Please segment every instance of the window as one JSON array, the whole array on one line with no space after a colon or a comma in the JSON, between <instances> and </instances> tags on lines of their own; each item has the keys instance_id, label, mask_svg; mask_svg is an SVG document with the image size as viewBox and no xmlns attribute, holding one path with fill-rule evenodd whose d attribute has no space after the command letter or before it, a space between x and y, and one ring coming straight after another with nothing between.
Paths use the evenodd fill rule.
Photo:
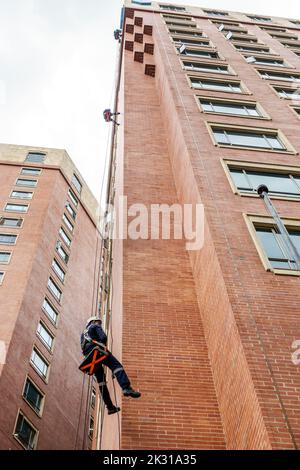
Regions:
<instances>
[{"instance_id":1,"label":"window","mask_svg":"<svg viewBox=\"0 0 300 470\"><path fill-rule=\"evenodd\" d=\"M91 399L91 407L94 408L95 408L96 400L96 390L93 386L92 390Z\"/></svg>"},{"instance_id":2,"label":"window","mask_svg":"<svg viewBox=\"0 0 300 470\"><path fill-rule=\"evenodd\" d=\"M63 261L67 264L69 260L69 256L64 249L63 250L62 244L59 240L56 245L56 250L59 255Z\"/></svg>"},{"instance_id":3,"label":"window","mask_svg":"<svg viewBox=\"0 0 300 470\"><path fill-rule=\"evenodd\" d=\"M10 245L14 245L16 243L17 235L7 234L0 234L0 244Z\"/></svg>"},{"instance_id":4,"label":"window","mask_svg":"<svg viewBox=\"0 0 300 470\"><path fill-rule=\"evenodd\" d=\"M132 3L144 6L151 6L152 2L151 1L143 0L132 0Z\"/></svg>"},{"instance_id":5,"label":"window","mask_svg":"<svg viewBox=\"0 0 300 470\"><path fill-rule=\"evenodd\" d=\"M300 82L300 74L294 73L287 73L277 72L262 70L258 70L258 72L262 78L266 79L270 79L284 81Z\"/></svg>"},{"instance_id":6,"label":"window","mask_svg":"<svg viewBox=\"0 0 300 470\"><path fill-rule=\"evenodd\" d=\"M235 40L236 41L256 44L258 41L258 39L253 36L249 36L236 34L233 34L229 39L233 41Z\"/></svg>"},{"instance_id":7,"label":"window","mask_svg":"<svg viewBox=\"0 0 300 470\"><path fill-rule=\"evenodd\" d=\"M23 220L24 219L20 219L10 218L0 217L0 225L8 227L15 227L17 228L22 226Z\"/></svg>"},{"instance_id":8,"label":"window","mask_svg":"<svg viewBox=\"0 0 300 470\"><path fill-rule=\"evenodd\" d=\"M292 106L291 108L294 112L295 113L296 113L299 118L300 116L300 108L298 107Z\"/></svg>"},{"instance_id":9,"label":"window","mask_svg":"<svg viewBox=\"0 0 300 470\"><path fill-rule=\"evenodd\" d=\"M224 65L221 65L209 64L198 62L193 62L183 61L183 64L186 69L190 70L207 72L216 73L229 74L228 66Z\"/></svg>"},{"instance_id":10,"label":"window","mask_svg":"<svg viewBox=\"0 0 300 470\"><path fill-rule=\"evenodd\" d=\"M300 47L300 43L299 41L295 42L297 41L287 41L281 40L283 41L280 41L282 45L284 45L286 47L295 49L299 49Z\"/></svg>"},{"instance_id":11,"label":"window","mask_svg":"<svg viewBox=\"0 0 300 470\"><path fill-rule=\"evenodd\" d=\"M11 195L10 196L11 198L26 199L32 199L33 195L33 192L21 191L12 191Z\"/></svg>"},{"instance_id":12,"label":"window","mask_svg":"<svg viewBox=\"0 0 300 470\"><path fill-rule=\"evenodd\" d=\"M260 48L253 46L242 45L236 44L235 47L238 50L244 52L249 52L266 53L270 53L270 49L267 47Z\"/></svg>"},{"instance_id":13,"label":"window","mask_svg":"<svg viewBox=\"0 0 300 470\"><path fill-rule=\"evenodd\" d=\"M18 178L16 182L16 185L19 186L36 187L37 183L37 180L30 179Z\"/></svg>"},{"instance_id":14,"label":"window","mask_svg":"<svg viewBox=\"0 0 300 470\"><path fill-rule=\"evenodd\" d=\"M23 393L23 397L28 404L40 415L41 414L44 397L44 396L40 391L29 378L27 378L24 389Z\"/></svg>"},{"instance_id":15,"label":"window","mask_svg":"<svg viewBox=\"0 0 300 470\"><path fill-rule=\"evenodd\" d=\"M267 17L263 17L253 16L248 15L248 17L254 21L261 22L272 22L272 19Z\"/></svg>"},{"instance_id":16,"label":"window","mask_svg":"<svg viewBox=\"0 0 300 470\"><path fill-rule=\"evenodd\" d=\"M63 221L67 227L72 233L74 229L74 226L69 220L64 213L63 217Z\"/></svg>"},{"instance_id":17,"label":"window","mask_svg":"<svg viewBox=\"0 0 300 470\"><path fill-rule=\"evenodd\" d=\"M48 280L48 287L51 292L54 296L59 302L61 301L62 293L62 292L56 284L52 279L51 276Z\"/></svg>"},{"instance_id":18,"label":"window","mask_svg":"<svg viewBox=\"0 0 300 470\"><path fill-rule=\"evenodd\" d=\"M1 250L0 255L0 264L8 264L10 261L11 256L11 252L2 252Z\"/></svg>"},{"instance_id":19,"label":"window","mask_svg":"<svg viewBox=\"0 0 300 470\"><path fill-rule=\"evenodd\" d=\"M191 77L190 80L193 87L194 88L212 90L220 91L223 92L242 93L242 90L240 82L225 82L204 79L202 78L197 78Z\"/></svg>"},{"instance_id":20,"label":"window","mask_svg":"<svg viewBox=\"0 0 300 470\"><path fill-rule=\"evenodd\" d=\"M2 284L4 277L5 274L2 270L0 273L0 286Z\"/></svg>"},{"instance_id":21,"label":"window","mask_svg":"<svg viewBox=\"0 0 300 470\"><path fill-rule=\"evenodd\" d=\"M15 204L7 203L5 207L5 211L12 212L21 212L26 213L28 210L29 206L27 204L21 205L23 204Z\"/></svg>"},{"instance_id":22,"label":"window","mask_svg":"<svg viewBox=\"0 0 300 470\"><path fill-rule=\"evenodd\" d=\"M176 36L172 37L172 38L174 42L189 46L198 46L207 47L210 45L209 40L205 40L189 39L182 37L174 37Z\"/></svg>"},{"instance_id":23,"label":"window","mask_svg":"<svg viewBox=\"0 0 300 470\"><path fill-rule=\"evenodd\" d=\"M268 33L270 34L272 38L277 39L291 40L291 41L295 40L298 41L298 37L295 35L287 33L283 33L283 34L276 32L272 32L274 33Z\"/></svg>"},{"instance_id":24,"label":"window","mask_svg":"<svg viewBox=\"0 0 300 470\"><path fill-rule=\"evenodd\" d=\"M295 25L300 27L300 20L289 20L291 23Z\"/></svg>"},{"instance_id":25,"label":"window","mask_svg":"<svg viewBox=\"0 0 300 470\"><path fill-rule=\"evenodd\" d=\"M290 197L300 199L300 173L296 174L289 173L271 172L267 169L263 169L239 168L229 165L229 169L231 177L235 185L239 192L247 194L257 194L257 189L259 185L264 184L268 187L270 196L277 196Z\"/></svg>"},{"instance_id":26,"label":"window","mask_svg":"<svg viewBox=\"0 0 300 470\"><path fill-rule=\"evenodd\" d=\"M43 163L45 159L46 155L45 153L39 152L29 152L26 158L26 162L27 161L35 163Z\"/></svg>"},{"instance_id":27,"label":"window","mask_svg":"<svg viewBox=\"0 0 300 470\"><path fill-rule=\"evenodd\" d=\"M35 347L32 352L31 359L31 363L34 367L37 372L41 377L46 378L49 370L49 365L37 350Z\"/></svg>"},{"instance_id":28,"label":"window","mask_svg":"<svg viewBox=\"0 0 300 470\"><path fill-rule=\"evenodd\" d=\"M246 56L248 57L245 57L247 61L248 62L259 65L275 66L280 67L285 67L286 65L283 60L279 59L257 58L259 57L250 56Z\"/></svg>"},{"instance_id":29,"label":"window","mask_svg":"<svg viewBox=\"0 0 300 470\"><path fill-rule=\"evenodd\" d=\"M75 220L76 216L76 212L75 211L69 203L68 204L67 202L66 207L67 210L74 220Z\"/></svg>"},{"instance_id":30,"label":"window","mask_svg":"<svg viewBox=\"0 0 300 470\"><path fill-rule=\"evenodd\" d=\"M38 169L29 167L27 168L22 168L21 173L23 175L31 175L36 176L40 175L41 171L42 170Z\"/></svg>"},{"instance_id":31,"label":"window","mask_svg":"<svg viewBox=\"0 0 300 470\"><path fill-rule=\"evenodd\" d=\"M42 307L44 311L48 317L54 325L57 325L58 317L58 313L51 304L48 300L49 299L45 298L43 303Z\"/></svg>"},{"instance_id":32,"label":"window","mask_svg":"<svg viewBox=\"0 0 300 470\"><path fill-rule=\"evenodd\" d=\"M72 191L69 188L68 194L70 198L72 203L75 205L76 208L78 204L78 200Z\"/></svg>"},{"instance_id":33,"label":"window","mask_svg":"<svg viewBox=\"0 0 300 470\"><path fill-rule=\"evenodd\" d=\"M65 273L61 267L60 266L58 262L54 259L52 262L52 266L54 270L62 282L64 281L65 277Z\"/></svg>"},{"instance_id":34,"label":"window","mask_svg":"<svg viewBox=\"0 0 300 470\"><path fill-rule=\"evenodd\" d=\"M94 431L94 420L92 416L90 416L89 425L89 432L88 434L90 439L94 438L93 437Z\"/></svg>"},{"instance_id":35,"label":"window","mask_svg":"<svg viewBox=\"0 0 300 470\"><path fill-rule=\"evenodd\" d=\"M223 12L214 10L203 10L207 15L214 16L222 16L220 17L228 16L228 13L227 12Z\"/></svg>"},{"instance_id":36,"label":"window","mask_svg":"<svg viewBox=\"0 0 300 470\"><path fill-rule=\"evenodd\" d=\"M278 231L277 227L273 226L267 227L254 224L257 236L261 244L270 264L272 268L276 269L295 270L297 269L296 263L294 259L289 256L289 252L285 242L282 236ZM300 251L300 230L288 229L289 234L291 240L296 248L299 253Z\"/></svg>"},{"instance_id":37,"label":"window","mask_svg":"<svg viewBox=\"0 0 300 470\"><path fill-rule=\"evenodd\" d=\"M166 25L169 27L176 27L192 28L196 28L198 24L190 22L167 21L166 20Z\"/></svg>"},{"instance_id":38,"label":"window","mask_svg":"<svg viewBox=\"0 0 300 470\"><path fill-rule=\"evenodd\" d=\"M176 6L170 5L162 5L160 4L159 6L161 9L175 11L185 11L187 10L183 7Z\"/></svg>"},{"instance_id":39,"label":"window","mask_svg":"<svg viewBox=\"0 0 300 470\"><path fill-rule=\"evenodd\" d=\"M216 59L220 59L220 58L217 52L205 51L201 50L187 49L183 44L182 46L178 48L178 52L183 55L199 57L211 58Z\"/></svg>"},{"instance_id":40,"label":"window","mask_svg":"<svg viewBox=\"0 0 300 470\"><path fill-rule=\"evenodd\" d=\"M37 334L46 347L48 348L51 352L53 348L54 338L53 336L49 331L44 325L42 322L39 322L37 330Z\"/></svg>"},{"instance_id":41,"label":"window","mask_svg":"<svg viewBox=\"0 0 300 470\"><path fill-rule=\"evenodd\" d=\"M273 87L276 92L277 92L279 96L283 98L296 100L300 100L300 89L289 88L285 88Z\"/></svg>"},{"instance_id":42,"label":"window","mask_svg":"<svg viewBox=\"0 0 300 470\"><path fill-rule=\"evenodd\" d=\"M21 411L18 416L15 430L14 435L16 438L26 449L31 450L35 449L35 448L37 444L37 431L25 417Z\"/></svg>"},{"instance_id":43,"label":"window","mask_svg":"<svg viewBox=\"0 0 300 470\"><path fill-rule=\"evenodd\" d=\"M256 103L239 103L222 101L218 100L199 98L199 101L203 110L206 112L226 114L237 115L247 117L263 117L263 115L259 108L258 108Z\"/></svg>"},{"instance_id":44,"label":"window","mask_svg":"<svg viewBox=\"0 0 300 470\"><path fill-rule=\"evenodd\" d=\"M275 151L288 151L285 145L279 136L277 131L270 132L269 130L263 131L265 130L260 131L259 129L255 128L253 130L233 129L229 128L225 129L212 125L213 132L215 139L219 144L223 146L236 147L246 147L253 148L270 150Z\"/></svg>"},{"instance_id":45,"label":"window","mask_svg":"<svg viewBox=\"0 0 300 470\"><path fill-rule=\"evenodd\" d=\"M170 33L173 34L182 34L195 37L203 37L203 33L201 31L197 30L188 30L173 28L168 28Z\"/></svg>"},{"instance_id":46,"label":"window","mask_svg":"<svg viewBox=\"0 0 300 470\"><path fill-rule=\"evenodd\" d=\"M80 194L82 190L82 186L81 182L80 182L78 177L74 174L73 173L72 183L78 192Z\"/></svg>"},{"instance_id":47,"label":"window","mask_svg":"<svg viewBox=\"0 0 300 470\"><path fill-rule=\"evenodd\" d=\"M68 247L69 246L71 245L71 240L67 235L64 229L61 227L59 231L59 233L61 237Z\"/></svg>"}]
</instances>

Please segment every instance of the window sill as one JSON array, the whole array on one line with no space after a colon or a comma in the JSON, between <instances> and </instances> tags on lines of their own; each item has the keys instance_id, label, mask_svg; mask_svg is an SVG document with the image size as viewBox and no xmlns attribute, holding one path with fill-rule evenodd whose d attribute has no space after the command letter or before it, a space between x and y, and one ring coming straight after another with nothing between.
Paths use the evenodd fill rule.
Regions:
<instances>
[{"instance_id":1,"label":"window sill","mask_svg":"<svg viewBox=\"0 0 300 470\"><path fill-rule=\"evenodd\" d=\"M206 111L200 109L200 112L204 114L214 115L218 115L226 117L236 117L246 119L251 119L251 120L255 119L269 121L273 120L269 117L265 116L248 116L236 114L230 114L218 112ZM206 99L211 98L206 96Z\"/></svg>"},{"instance_id":2,"label":"window sill","mask_svg":"<svg viewBox=\"0 0 300 470\"><path fill-rule=\"evenodd\" d=\"M289 270L274 268L269 268L268 271L272 272L277 275L291 276L298 277L300 276L300 271L293 270Z\"/></svg>"},{"instance_id":3,"label":"window sill","mask_svg":"<svg viewBox=\"0 0 300 470\"><path fill-rule=\"evenodd\" d=\"M285 155L299 155L299 153L294 151L288 150L276 150L257 148L242 146L233 146L215 143L214 142L214 146L217 147L230 149L245 150L249 150L259 152L265 152L278 154Z\"/></svg>"},{"instance_id":4,"label":"window sill","mask_svg":"<svg viewBox=\"0 0 300 470\"><path fill-rule=\"evenodd\" d=\"M272 200L280 200L287 201L300 202L300 197L298 198L290 196L277 196L271 195L273 196L270 196ZM250 197L255 198L259 198L261 197L257 194L253 193L244 193L237 190L235 190L234 193L242 197Z\"/></svg>"}]
</instances>

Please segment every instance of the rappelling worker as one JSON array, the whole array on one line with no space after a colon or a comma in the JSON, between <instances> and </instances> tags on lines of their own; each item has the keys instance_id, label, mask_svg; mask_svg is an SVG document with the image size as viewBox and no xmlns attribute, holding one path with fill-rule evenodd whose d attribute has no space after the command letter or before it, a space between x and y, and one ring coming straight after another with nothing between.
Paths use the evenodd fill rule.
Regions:
<instances>
[{"instance_id":1,"label":"rappelling worker","mask_svg":"<svg viewBox=\"0 0 300 470\"><path fill-rule=\"evenodd\" d=\"M118 124L114 118L113 120L113 116L119 115L121 113L117 112L113 113L110 109L105 109L103 112L103 116L105 121L108 122L112 122L116 124L117 125L119 125L119 122Z\"/></svg>"},{"instance_id":2,"label":"rappelling worker","mask_svg":"<svg viewBox=\"0 0 300 470\"><path fill-rule=\"evenodd\" d=\"M100 363L106 366L112 371L113 377L116 377L119 384L125 397L139 398L142 394L139 392L134 390L131 386L130 381L122 365L107 348L107 336L101 326L102 322L98 317L92 316L87 320L86 327L81 336L81 346L83 354L87 356L97 345L107 352L107 357ZM119 412L121 409L113 404L107 387L103 366L101 365L95 372L94 374L99 385L100 392L109 414L113 414Z\"/></svg>"}]
</instances>

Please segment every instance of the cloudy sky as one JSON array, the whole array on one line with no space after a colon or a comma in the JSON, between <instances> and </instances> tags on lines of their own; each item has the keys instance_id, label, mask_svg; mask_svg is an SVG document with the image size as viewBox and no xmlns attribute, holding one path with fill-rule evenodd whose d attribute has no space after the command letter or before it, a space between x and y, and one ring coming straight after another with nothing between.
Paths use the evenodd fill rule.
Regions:
<instances>
[{"instance_id":1,"label":"cloudy sky","mask_svg":"<svg viewBox=\"0 0 300 470\"><path fill-rule=\"evenodd\" d=\"M109 126L104 123L102 116L103 109L111 105L116 66L117 44L113 37L113 30L119 26L119 22L122 0L0 0L0 142L24 145L41 146L66 149L98 199L107 146ZM286 0L282 2L271 0L181 0L174 3L248 12L300 19L300 2L296 0Z\"/></svg>"}]
</instances>

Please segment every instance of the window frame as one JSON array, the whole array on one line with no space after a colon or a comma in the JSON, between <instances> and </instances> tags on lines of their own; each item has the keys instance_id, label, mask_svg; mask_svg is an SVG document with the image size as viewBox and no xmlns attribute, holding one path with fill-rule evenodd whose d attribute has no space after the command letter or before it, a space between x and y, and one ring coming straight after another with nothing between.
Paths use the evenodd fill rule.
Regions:
<instances>
[{"instance_id":1,"label":"window frame","mask_svg":"<svg viewBox=\"0 0 300 470\"><path fill-rule=\"evenodd\" d=\"M47 288L48 290L52 295L55 300L60 304L61 304L63 295L63 292L59 285L53 279L52 275L50 274L48 278L47 284ZM55 287L60 293L58 297L57 297L54 291L52 291L50 285L48 285L52 283L52 285L53 283Z\"/></svg>"},{"instance_id":2,"label":"window frame","mask_svg":"<svg viewBox=\"0 0 300 470\"><path fill-rule=\"evenodd\" d=\"M43 321L44 320L40 319L36 330L36 334L37 338L41 341L41 343L47 350L49 352L52 354L54 350L55 340L55 336ZM40 324L42 327L52 339L51 347L46 343L39 331L38 332Z\"/></svg>"},{"instance_id":3,"label":"window frame","mask_svg":"<svg viewBox=\"0 0 300 470\"><path fill-rule=\"evenodd\" d=\"M60 281L60 282L64 284L66 275L66 271L62 268L60 264L56 258L57 257L54 257L51 264L52 271L54 272ZM59 268L63 273L63 278L61 277L60 276L53 266L55 263L57 264Z\"/></svg>"},{"instance_id":4,"label":"window frame","mask_svg":"<svg viewBox=\"0 0 300 470\"><path fill-rule=\"evenodd\" d=\"M256 227L264 227L269 228L277 226L271 216L264 216L257 214L247 213L243 213L243 217L251 237L260 259L265 269L265 271L280 275L295 276L300 276L300 271L290 269L276 268L273 267L270 262L266 252L257 235ZM300 220L295 218L283 218L282 220L285 226L289 229L294 229L300 232Z\"/></svg>"},{"instance_id":5,"label":"window frame","mask_svg":"<svg viewBox=\"0 0 300 470\"><path fill-rule=\"evenodd\" d=\"M14 199L18 199L24 201L22 200L28 201L32 201L32 200L34 196L34 191L21 191L14 189L13 189L10 194L9 198ZM13 196L14 191L16 193L18 193L31 194L32 196L30 198L17 196Z\"/></svg>"},{"instance_id":6,"label":"window frame","mask_svg":"<svg viewBox=\"0 0 300 470\"><path fill-rule=\"evenodd\" d=\"M5 243L0 241L0 248L3 244L3 246L15 246L17 242L19 235L20 234L6 233L2 233L4 232L0 233L0 235L8 235L14 237L14 243Z\"/></svg>"},{"instance_id":7,"label":"window frame","mask_svg":"<svg viewBox=\"0 0 300 470\"><path fill-rule=\"evenodd\" d=\"M295 116L296 115L298 118L299 119L300 119L300 111L299 113L297 113L296 109L299 109L299 112L300 110L300 98L299 100L299 106L295 105L288 105L291 110Z\"/></svg>"},{"instance_id":8,"label":"window frame","mask_svg":"<svg viewBox=\"0 0 300 470\"><path fill-rule=\"evenodd\" d=\"M30 357L29 363L33 369L38 375L45 383L48 383L49 375L50 371L50 367L51 367L50 363L42 353L35 343L34 343ZM32 359L32 355L34 351L35 351L38 356L44 361L47 366L47 369L46 376L42 374L42 373L38 368L33 362Z\"/></svg>"},{"instance_id":9,"label":"window frame","mask_svg":"<svg viewBox=\"0 0 300 470\"><path fill-rule=\"evenodd\" d=\"M213 143L215 147L246 150L272 153L290 155L298 155L298 153L280 129L267 128L247 126L243 125L236 125L227 123L213 122L210 121L205 123ZM272 136L276 135L281 143L286 147L286 150L282 149L272 149L256 147L245 146L239 145L227 145L223 143L218 143L214 135L213 128L219 129L224 131L243 132L250 134L262 134L263 136L268 135Z\"/></svg>"},{"instance_id":10,"label":"window frame","mask_svg":"<svg viewBox=\"0 0 300 470\"><path fill-rule=\"evenodd\" d=\"M16 433L17 429L18 419L20 415L22 415L24 420L27 421L31 428L35 431L35 435L34 444L32 448L30 450L35 450L37 449L38 440L39 436L39 431L32 423L27 417L25 413L20 409L22 408L18 408L18 409L15 421L13 433L13 437L25 450L29 450L27 445L27 448L26 446L18 436L17 431Z\"/></svg>"},{"instance_id":11,"label":"window frame","mask_svg":"<svg viewBox=\"0 0 300 470\"><path fill-rule=\"evenodd\" d=\"M57 328L59 322L60 314L58 310L53 306L51 301L48 298L46 294L44 297L44 298L41 308L43 312L54 327ZM56 313L56 321L54 321L44 306L44 304L45 302L50 305L51 309Z\"/></svg>"},{"instance_id":12,"label":"window frame","mask_svg":"<svg viewBox=\"0 0 300 470\"><path fill-rule=\"evenodd\" d=\"M214 59L200 59L202 58L196 59L192 58L179 56L180 63L183 71L192 74L197 74L197 73L201 74L205 73L213 75L223 76L227 77L228 76L237 76L236 72L233 69L230 64L221 61L217 61ZM185 66L184 62L189 62L192 64L201 64L209 66L207 70L203 69L199 70L191 68L186 68L190 66ZM227 67L227 72L218 71L211 68L209 68L213 66L220 67Z\"/></svg>"},{"instance_id":13,"label":"window frame","mask_svg":"<svg viewBox=\"0 0 300 470\"><path fill-rule=\"evenodd\" d=\"M279 99L289 100L293 100L293 98L288 96L281 96L279 95L279 91L276 89L280 89L284 91L285 93L285 90L291 90L295 92L297 90L299 90L299 105L300 103L300 83L298 88L295 88L288 86L280 84L275 84L267 83L269 86Z\"/></svg>"},{"instance_id":14,"label":"window frame","mask_svg":"<svg viewBox=\"0 0 300 470\"><path fill-rule=\"evenodd\" d=\"M31 375L27 375L25 379L22 391L22 397L26 404L35 412L37 416L41 418L43 413L45 400L45 393L37 386L35 382L30 376ZM42 397L41 403L41 407L39 411L36 409L34 407L25 397L24 395L27 382L27 381L31 382L34 387L35 387Z\"/></svg>"},{"instance_id":15,"label":"window frame","mask_svg":"<svg viewBox=\"0 0 300 470\"><path fill-rule=\"evenodd\" d=\"M61 226L59 230L59 236L66 246L67 248L68 246L69 250L72 243L72 237L69 236L66 232L64 228L64 227Z\"/></svg>"},{"instance_id":16,"label":"window frame","mask_svg":"<svg viewBox=\"0 0 300 470\"><path fill-rule=\"evenodd\" d=\"M193 30L187 30L186 28L176 27L169 27L167 29L170 35L177 34L183 34L190 37L193 37L198 38L196 37L203 38L207 38L206 34L205 36L203 32L203 31L199 29ZM178 30L179 32L179 33L177 32Z\"/></svg>"},{"instance_id":17,"label":"window frame","mask_svg":"<svg viewBox=\"0 0 300 470\"><path fill-rule=\"evenodd\" d=\"M0 270L0 286L2 286L6 273L6 271Z\"/></svg>"},{"instance_id":18,"label":"window frame","mask_svg":"<svg viewBox=\"0 0 300 470\"><path fill-rule=\"evenodd\" d=\"M182 53L179 51L180 45L176 46L175 45L176 53L181 58L179 59L186 60L186 58L194 58L202 60L203 59L209 61L225 61L225 59L216 49L210 48L206 46L195 46L189 45L185 46L186 49L193 52L198 53L196 52L201 52L209 54L215 54L218 56L216 57L209 57L209 55L202 56L200 55L190 55ZM184 45L186 44L181 44Z\"/></svg>"},{"instance_id":19,"label":"window frame","mask_svg":"<svg viewBox=\"0 0 300 470\"><path fill-rule=\"evenodd\" d=\"M77 210L79 204L79 200L70 187L68 191L68 196L70 199L72 203Z\"/></svg>"},{"instance_id":20,"label":"window frame","mask_svg":"<svg viewBox=\"0 0 300 470\"><path fill-rule=\"evenodd\" d=\"M183 11L187 11L185 7L182 7L175 5L176 6L168 4L164 5L165 4L160 4L158 5L160 9L168 11L179 11L177 12Z\"/></svg>"},{"instance_id":21,"label":"window frame","mask_svg":"<svg viewBox=\"0 0 300 470\"><path fill-rule=\"evenodd\" d=\"M9 255L9 258L7 262L1 261L1 258L0 261L0 266L2 265L6 266L6 265L10 264L12 257L12 252L10 251L8 251L0 249L0 256L1 254L5 254Z\"/></svg>"},{"instance_id":22,"label":"window frame","mask_svg":"<svg viewBox=\"0 0 300 470\"><path fill-rule=\"evenodd\" d=\"M42 169L38 168L28 167L25 167L25 166L21 168L21 170L20 175L25 176L35 176L37 177L41 175L42 173ZM34 174L27 173L23 173L23 170L35 170L39 172Z\"/></svg>"},{"instance_id":23,"label":"window frame","mask_svg":"<svg viewBox=\"0 0 300 470\"><path fill-rule=\"evenodd\" d=\"M27 214L29 210L30 206L30 204L22 204L10 202L7 202L5 205L4 210L5 212L12 213L17 214L15 213L22 214ZM7 206L11 206L26 207L27 210L25 211L21 211L9 209L7 209Z\"/></svg>"},{"instance_id":24,"label":"window frame","mask_svg":"<svg viewBox=\"0 0 300 470\"><path fill-rule=\"evenodd\" d=\"M259 198L259 195L257 193L245 192L241 191L236 185L231 175L230 168L240 170L244 169L245 170L278 174L287 175L291 174L294 176L300 176L300 167L288 165L257 162L246 160L238 160L227 158L221 158L221 163L233 193L242 197L250 197ZM276 200L295 201L300 202L300 197L295 197L291 195L278 194L274 195L272 193L271 198Z\"/></svg>"},{"instance_id":25,"label":"window frame","mask_svg":"<svg viewBox=\"0 0 300 470\"><path fill-rule=\"evenodd\" d=\"M274 55L271 51L270 47L268 45L264 45L258 44L257 46L253 45L245 44L236 42L233 42L231 43L236 50L242 54L245 53L250 53L266 55L270 55L270 56ZM244 51L240 49L237 47L252 48L256 50L252 50ZM263 50L264 48L268 49L268 52Z\"/></svg>"},{"instance_id":26,"label":"window frame","mask_svg":"<svg viewBox=\"0 0 300 470\"><path fill-rule=\"evenodd\" d=\"M15 182L15 186L18 187L35 188L37 187L38 181L38 180L27 178L23 178L19 176L16 180ZM18 184L18 181L22 181L20 180L25 181L32 181L36 184L29 186L31 185L26 185Z\"/></svg>"},{"instance_id":27,"label":"window frame","mask_svg":"<svg viewBox=\"0 0 300 470\"><path fill-rule=\"evenodd\" d=\"M66 227L70 234L73 234L75 228L74 224L70 221L66 213L64 213L62 218L62 222L63 222L65 227ZM65 220L65 218L68 222L67 224ZM68 224L70 224L71 228L70 228Z\"/></svg>"},{"instance_id":28,"label":"window frame","mask_svg":"<svg viewBox=\"0 0 300 470\"><path fill-rule=\"evenodd\" d=\"M23 227L24 219L24 218L9 217L1 216L0 219L0 227L5 227L11 229L21 229ZM13 225L5 225L1 223L4 220L17 220L19 223L20 224L15 226Z\"/></svg>"},{"instance_id":29,"label":"window frame","mask_svg":"<svg viewBox=\"0 0 300 470\"><path fill-rule=\"evenodd\" d=\"M236 117L250 119L271 120L270 116L266 112L262 106L256 101L250 101L235 99L222 98L218 97L207 96L196 94L198 95L194 95L199 108L201 113L207 114L227 116L231 116ZM201 103L201 99L217 103L224 103L224 104L228 103L228 105L233 104L243 105L247 108L247 105L255 105L255 109L257 109L260 114L259 116L244 115L232 113L215 112L211 111L206 111L202 108Z\"/></svg>"},{"instance_id":30,"label":"window frame","mask_svg":"<svg viewBox=\"0 0 300 470\"><path fill-rule=\"evenodd\" d=\"M34 163L44 163L47 157L47 152L39 151L28 151L25 158L25 162ZM28 160L29 155L39 155L45 157L40 161L33 161L29 159Z\"/></svg>"},{"instance_id":31,"label":"window frame","mask_svg":"<svg viewBox=\"0 0 300 470\"><path fill-rule=\"evenodd\" d=\"M70 258L70 253L68 253L65 249L61 240L57 240L56 244L55 249L58 254L60 258L65 264L67 266L68 263ZM67 258L67 260L64 259L60 254L58 250L59 249L61 249L65 254ZM59 248L58 245L58 244L60 244Z\"/></svg>"},{"instance_id":32,"label":"window frame","mask_svg":"<svg viewBox=\"0 0 300 470\"><path fill-rule=\"evenodd\" d=\"M74 173L73 172L72 181L72 185L76 190L79 195L81 195L83 187L83 184L78 176ZM78 187L76 186L78 183ZM79 187L80 189L77 188Z\"/></svg>"},{"instance_id":33,"label":"window frame","mask_svg":"<svg viewBox=\"0 0 300 470\"><path fill-rule=\"evenodd\" d=\"M217 49L212 45L211 41L203 36L202 39L193 39L190 37L186 37L186 35L182 34L183 35L174 34L170 34L171 38L174 43L178 47L181 45L186 45L189 47L195 47L210 48L215 51ZM193 44L186 43L183 41L195 41L195 43ZM200 44L200 42L205 42L205 44Z\"/></svg>"},{"instance_id":34,"label":"window frame","mask_svg":"<svg viewBox=\"0 0 300 470\"><path fill-rule=\"evenodd\" d=\"M248 89L242 80L238 79L227 79L224 75L224 78L217 77L217 78L213 77L213 78L206 76L196 75L190 74L186 74L186 77L190 88L192 89L200 92L202 90L201 88L195 88L192 83L192 79L197 79L205 81L210 81L222 83L235 83L240 86L241 92L232 91L226 90L219 90L204 88L203 89L208 92L219 93L226 93L235 94L239 96L244 95L252 95L252 94Z\"/></svg>"}]
</instances>

